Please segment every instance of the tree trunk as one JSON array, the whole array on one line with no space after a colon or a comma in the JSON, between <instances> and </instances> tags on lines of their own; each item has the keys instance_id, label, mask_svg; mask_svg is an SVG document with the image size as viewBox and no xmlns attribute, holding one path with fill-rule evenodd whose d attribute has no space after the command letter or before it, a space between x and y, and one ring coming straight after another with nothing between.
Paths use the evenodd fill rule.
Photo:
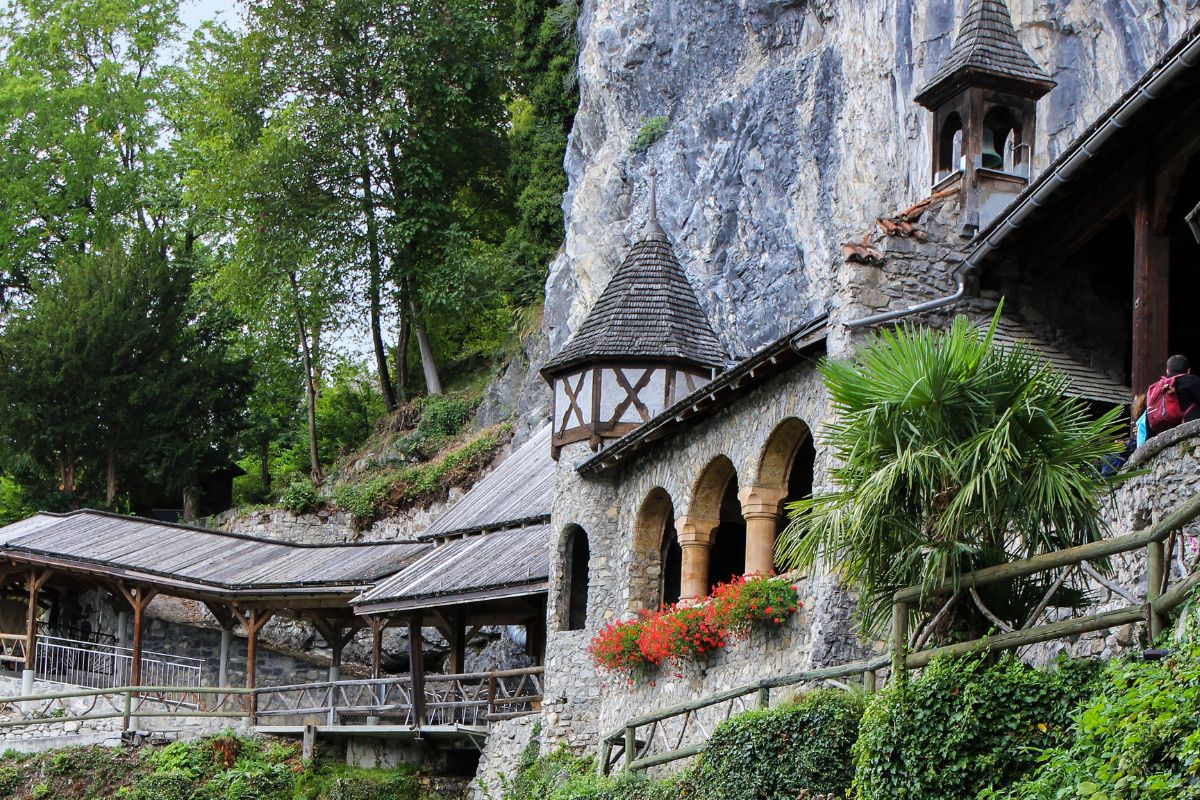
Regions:
<instances>
[{"instance_id":1,"label":"tree trunk","mask_svg":"<svg viewBox=\"0 0 1200 800\"><path fill-rule=\"evenodd\" d=\"M184 490L183 495L183 509L182 514L184 522L194 522L199 516L198 508L199 504L199 491L197 487L191 486Z\"/></svg>"},{"instance_id":2,"label":"tree trunk","mask_svg":"<svg viewBox=\"0 0 1200 800\"><path fill-rule=\"evenodd\" d=\"M117 496L118 488L116 469L116 457L115 448L110 445L107 451L106 476L106 504L111 508Z\"/></svg>"},{"instance_id":3,"label":"tree trunk","mask_svg":"<svg viewBox=\"0 0 1200 800\"><path fill-rule=\"evenodd\" d=\"M370 316L369 324L381 391L388 412L394 412L397 406L397 398L391 380L381 328L381 303L382 261L378 239L378 226L376 218L372 176L366 153L365 143L360 140L360 148L363 212L366 224L369 258L369 279L368 284Z\"/></svg>"},{"instance_id":4,"label":"tree trunk","mask_svg":"<svg viewBox=\"0 0 1200 800\"><path fill-rule=\"evenodd\" d=\"M409 397L408 382L408 353L411 335L411 325L407 314L401 314L396 351L397 394L398 400L406 403Z\"/></svg>"},{"instance_id":5,"label":"tree trunk","mask_svg":"<svg viewBox=\"0 0 1200 800\"><path fill-rule=\"evenodd\" d=\"M272 490L272 478L270 470L269 455L269 441L265 439L260 442L259 453L260 481L264 497L269 498Z\"/></svg>"},{"instance_id":6,"label":"tree trunk","mask_svg":"<svg viewBox=\"0 0 1200 800\"><path fill-rule=\"evenodd\" d=\"M60 489L66 497L70 508L75 508L74 496L75 490L76 466L72 447L68 444L60 458L60 468L61 482Z\"/></svg>"},{"instance_id":7,"label":"tree trunk","mask_svg":"<svg viewBox=\"0 0 1200 800\"><path fill-rule=\"evenodd\" d=\"M312 365L312 359L300 301L300 293L296 273L292 270L288 275L292 292L292 296L295 318L301 349L306 392L306 400L309 434L310 466L310 476L314 484L319 485L324 481L318 451L316 418L315 414L316 388Z\"/></svg>"},{"instance_id":8,"label":"tree trunk","mask_svg":"<svg viewBox=\"0 0 1200 800\"><path fill-rule=\"evenodd\" d=\"M427 391L431 395L443 395L443 391L435 360L433 351L424 326L419 318L415 318L413 326L415 330Z\"/></svg>"}]
</instances>

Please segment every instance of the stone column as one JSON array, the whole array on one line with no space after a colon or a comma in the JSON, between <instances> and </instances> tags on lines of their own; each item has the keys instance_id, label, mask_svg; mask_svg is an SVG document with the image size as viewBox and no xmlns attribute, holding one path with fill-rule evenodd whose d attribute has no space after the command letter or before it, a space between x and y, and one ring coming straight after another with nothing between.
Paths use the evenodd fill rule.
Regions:
<instances>
[{"instance_id":1,"label":"stone column","mask_svg":"<svg viewBox=\"0 0 1200 800\"><path fill-rule=\"evenodd\" d=\"M676 521L677 538L682 550L681 602L695 601L704 597L708 590L709 557L714 535L720 523L719 519L693 518L685 516Z\"/></svg>"},{"instance_id":2,"label":"stone column","mask_svg":"<svg viewBox=\"0 0 1200 800\"><path fill-rule=\"evenodd\" d=\"M746 522L746 540L745 573L749 575L767 575L773 571L774 561L774 546L777 527L781 512L781 504L787 495L784 489L756 486L749 486L738 492L743 516Z\"/></svg>"}]
</instances>

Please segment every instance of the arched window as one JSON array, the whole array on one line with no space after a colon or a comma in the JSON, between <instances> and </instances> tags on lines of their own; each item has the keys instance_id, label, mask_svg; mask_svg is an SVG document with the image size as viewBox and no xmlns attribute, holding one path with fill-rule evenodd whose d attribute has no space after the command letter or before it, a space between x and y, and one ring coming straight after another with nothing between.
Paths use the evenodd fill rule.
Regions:
<instances>
[{"instance_id":1,"label":"arched window","mask_svg":"<svg viewBox=\"0 0 1200 800\"><path fill-rule=\"evenodd\" d=\"M587 609L589 589L589 571L590 551L587 533L580 527L572 524L566 532L566 544L563 574L562 599L565 606L561 615L563 630L572 631L585 630L587 622Z\"/></svg>"},{"instance_id":2,"label":"arched window","mask_svg":"<svg viewBox=\"0 0 1200 800\"><path fill-rule=\"evenodd\" d=\"M959 114L951 113L945 120L939 134L937 180L941 180L962 168L961 162L962 156L963 126Z\"/></svg>"},{"instance_id":3,"label":"arched window","mask_svg":"<svg viewBox=\"0 0 1200 800\"><path fill-rule=\"evenodd\" d=\"M633 545L633 557L630 563L629 588L629 611L655 610L662 605L676 603L680 598L682 574L682 551L676 531L674 505L669 493L661 487L656 487L649 492L639 508L634 526Z\"/></svg>"},{"instance_id":4,"label":"arched window","mask_svg":"<svg viewBox=\"0 0 1200 800\"><path fill-rule=\"evenodd\" d=\"M745 573L747 528L738 496L738 484L736 474L731 474L722 496L719 513L720 523L716 530L710 555L708 581L710 590L719 583L727 582Z\"/></svg>"},{"instance_id":5,"label":"arched window","mask_svg":"<svg viewBox=\"0 0 1200 800\"><path fill-rule=\"evenodd\" d=\"M982 167L989 169L1011 173L1018 173L1024 157L1023 149L1020 145L1020 131L1013 114L1008 108L994 107L984 117L982 140Z\"/></svg>"}]
</instances>

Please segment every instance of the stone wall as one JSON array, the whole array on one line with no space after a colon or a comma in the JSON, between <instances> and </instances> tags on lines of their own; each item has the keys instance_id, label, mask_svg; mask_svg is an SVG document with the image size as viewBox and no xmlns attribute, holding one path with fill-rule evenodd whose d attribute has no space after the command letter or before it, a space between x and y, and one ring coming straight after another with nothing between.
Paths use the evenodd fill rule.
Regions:
<instances>
[{"instance_id":1,"label":"stone wall","mask_svg":"<svg viewBox=\"0 0 1200 800\"><path fill-rule=\"evenodd\" d=\"M514 777L523 752L533 738L540 718L532 715L491 724L487 740L482 752L471 795L474 800L500 800L503 796L504 781Z\"/></svg>"}]
</instances>

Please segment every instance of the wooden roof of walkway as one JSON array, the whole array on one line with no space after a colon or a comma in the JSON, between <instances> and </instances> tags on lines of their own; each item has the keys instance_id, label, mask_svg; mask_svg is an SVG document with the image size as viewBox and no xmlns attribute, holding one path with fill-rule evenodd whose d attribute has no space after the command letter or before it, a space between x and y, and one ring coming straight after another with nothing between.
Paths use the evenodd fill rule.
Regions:
<instances>
[{"instance_id":1,"label":"wooden roof of walkway","mask_svg":"<svg viewBox=\"0 0 1200 800\"><path fill-rule=\"evenodd\" d=\"M42 513L0 529L0 559L14 566L23 565L113 581L138 584L171 595L216 602L253 602L255 606L300 609L347 606L350 600L364 590L418 560L432 548L423 542L316 545L293 544L184 525L172 524L90 510L62 514Z\"/></svg>"}]
</instances>

